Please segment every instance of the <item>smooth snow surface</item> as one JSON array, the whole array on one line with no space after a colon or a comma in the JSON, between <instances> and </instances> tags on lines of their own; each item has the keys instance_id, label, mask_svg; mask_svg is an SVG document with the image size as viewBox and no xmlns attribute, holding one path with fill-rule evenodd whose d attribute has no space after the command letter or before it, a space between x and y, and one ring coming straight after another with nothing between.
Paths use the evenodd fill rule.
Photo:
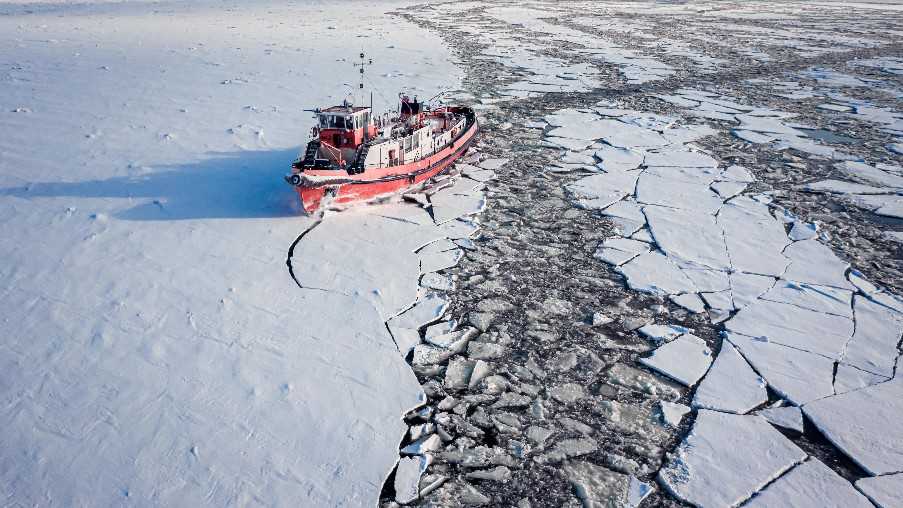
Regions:
<instances>
[{"instance_id":1,"label":"smooth snow surface","mask_svg":"<svg viewBox=\"0 0 903 508\"><path fill-rule=\"evenodd\" d=\"M897 473L897 474L875 477L864 478L856 482L855 486L880 508L887 508L903 506L903 473Z\"/></svg>"},{"instance_id":2,"label":"smooth snow surface","mask_svg":"<svg viewBox=\"0 0 903 508\"><path fill-rule=\"evenodd\" d=\"M315 248L302 241L295 250L294 273L313 288L299 289L286 268L286 254L295 239L315 223L299 213L297 195L282 180L314 120L301 110L341 102L347 92L339 76L348 76L360 47L379 48L367 78L392 98L398 86L425 96L456 85L458 74L438 37L383 12L401 4L223 4L118 2L57 5L25 15L16 4L0 4L0 53L7 64L0 85L0 278L0 305L7 310L0 356L0 427L0 483L4 502L18 505L111 506L122 504L204 506L259 504L285 506L372 506L398 457L398 444L406 429L401 415L422 402L423 393L383 322L416 301L420 262L413 249L447 235L434 226L400 225L410 211L430 219L412 204L328 217L309 233L321 240ZM384 257L378 264L394 278L375 272L361 245ZM398 235L394 250L374 250L382 234ZM368 23L345 26L346 9L353 9ZM377 110L388 105L376 94Z\"/></svg>"},{"instance_id":3,"label":"smooth snow surface","mask_svg":"<svg viewBox=\"0 0 903 508\"><path fill-rule=\"evenodd\" d=\"M827 438L870 474L878 475L903 472L903 426L899 425L900 416L903 412L903 379L897 378L890 381L809 403L802 410Z\"/></svg>"},{"instance_id":4,"label":"smooth snow surface","mask_svg":"<svg viewBox=\"0 0 903 508\"><path fill-rule=\"evenodd\" d=\"M775 430L761 417L730 414L700 409L693 427L673 456L659 472L659 481L680 500L702 507L720 507L737 505L750 497L761 488L806 457L805 453Z\"/></svg>"},{"instance_id":5,"label":"smooth snow surface","mask_svg":"<svg viewBox=\"0 0 903 508\"><path fill-rule=\"evenodd\" d=\"M873 505L847 481L817 459L811 458L784 475L755 496L746 506L753 508L759 508L781 506L792 506L796 508L869 508Z\"/></svg>"},{"instance_id":6,"label":"smooth snow surface","mask_svg":"<svg viewBox=\"0 0 903 508\"><path fill-rule=\"evenodd\" d=\"M729 342L723 341L722 348L705 378L697 389L692 402L694 407L723 411L732 413L743 414L767 401L767 394L764 380L754 372L733 346Z\"/></svg>"}]
</instances>

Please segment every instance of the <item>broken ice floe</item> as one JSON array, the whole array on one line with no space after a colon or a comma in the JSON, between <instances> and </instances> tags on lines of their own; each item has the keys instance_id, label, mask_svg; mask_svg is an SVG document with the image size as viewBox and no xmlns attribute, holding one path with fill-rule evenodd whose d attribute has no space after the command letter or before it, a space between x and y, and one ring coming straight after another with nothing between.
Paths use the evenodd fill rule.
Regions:
<instances>
[{"instance_id":1,"label":"broken ice floe","mask_svg":"<svg viewBox=\"0 0 903 508\"><path fill-rule=\"evenodd\" d=\"M874 477L869 477L858 480L855 484L858 489L880 508L887 508L903 506L903 473L899 473L889 475Z\"/></svg>"},{"instance_id":2,"label":"broken ice floe","mask_svg":"<svg viewBox=\"0 0 903 508\"><path fill-rule=\"evenodd\" d=\"M744 414L768 401L766 385L808 413L838 397L875 390L894 374L901 327L900 311L853 293L859 290L848 278L849 265L818 240L818 227L789 217L790 233L785 232L783 220L772 215L767 199L742 195L753 176L737 165L720 171L716 160L680 145L665 146L655 134L666 140L670 125L641 134L634 145L608 131L617 125L576 110L550 119L559 135L606 143L594 152L603 173L587 176L567 186L576 205L601 210L619 226L622 237L604 240L595 255L618 268L632 289L665 295L694 312L709 309L725 312L727 332L721 353L698 388L693 403L704 423L706 408ZM787 115L733 104L709 104L702 107L733 116L739 126L738 134L756 142L773 142L817 154L838 155L805 138L806 132L786 123ZM854 181L807 189L830 189L835 192L858 192L860 204L893 213L899 182L897 173L846 160L837 167ZM705 374L711 360L704 343L680 334L640 362L689 386ZM718 492L670 490L683 499L705 505L705 497L737 495L735 502L744 501L806 456L780 435L771 431L762 436L762 447L790 446L794 457L761 477L757 486L732 492L732 485L718 485ZM827 476L812 463L774 484L768 497L780 492L795 496L816 484L836 491L840 497L851 494L851 485L834 474ZM802 431L802 414L797 406L764 409L759 413L775 425ZM624 123L633 112L611 108L596 112ZM838 418L821 424L822 431L830 426L839 442L847 434ZM706 473L678 468L686 474L679 480L702 483ZM854 440L843 450L853 458L865 444ZM669 486L668 465L659 478ZM639 231L649 231L648 238L634 236ZM704 101L691 102L698 108Z\"/></svg>"},{"instance_id":3,"label":"broken ice floe","mask_svg":"<svg viewBox=\"0 0 903 508\"><path fill-rule=\"evenodd\" d=\"M736 415L701 409L690 432L658 474L660 483L679 499L697 506L706 507L736 506L750 498L763 487L806 458L806 454L758 416Z\"/></svg>"},{"instance_id":4,"label":"broken ice floe","mask_svg":"<svg viewBox=\"0 0 903 508\"><path fill-rule=\"evenodd\" d=\"M889 474L903 471L903 426L899 425L899 419L903 411L903 379L896 378L889 381L846 393L817 400L803 406L803 412L826 437L867 472L873 475Z\"/></svg>"},{"instance_id":5,"label":"broken ice floe","mask_svg":"<svg viewBox=\"0 0 903 508\"><path fill-rule=\"evenodd\" d=\"M691 334L684 334L656 349L650 357L639 359L641 363L687 386L693 386L705 373L712 361L711 351L703 340Z\"/></svg>"},{"instance_id":6,"label":"broken ice floe","mask_svg":"<svg viewBox=\"0 0 903 508\"><path fill-rule=\"evenodd\" d=\"M802 413L799 407L795 406L786 406L782 407L770 407L756 412L756 414L764 418L772 424L780 427L802 433L804 429Z\"/></svg>"},{"instance_id":7,"label":"broken ice floe","mask_svg":"<svg viewBox=\"0 0 903 508\"><path fill-rule=\"evenodd\" d=\"M872 504L846 480L816 458L810 458L779 478L756 495L744 506L753 507L794 506L809 506L814 507L833 506L839 508L871 508Z\"/></svg>"},{"instance_id":8,"label":"broken ice floe","mask_svg":"<svg viewBox=\"0 0 903 508\"><path fill-rule=\"evenodd\" d=\"M693 407L740 414L744 414L767 401L768 397L765 387L765 381L751 369L749 365L729 342L724 341L721 349L711 368L697 389L692 402Z\"/></svg>"}]
</instances>

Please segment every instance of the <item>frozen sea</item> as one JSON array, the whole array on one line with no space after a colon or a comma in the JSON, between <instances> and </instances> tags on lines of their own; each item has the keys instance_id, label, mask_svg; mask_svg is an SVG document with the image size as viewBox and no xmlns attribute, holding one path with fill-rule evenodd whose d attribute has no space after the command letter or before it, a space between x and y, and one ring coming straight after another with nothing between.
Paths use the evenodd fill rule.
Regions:
<instances>
[{"instance_id":1,"label":"frozen sea","mask_svg":"<svg viewBox=\"0 0 903 508\"><path fill-rule=\"evenodd\" d=\"M299 213L296 194L282 180L313 122L306 109L342 102L358 75L352 63L362 49L374 60L366 75L377 110L393 103L400 89L426 97L458 84L460 76L438 36L385 13L406 4L398 2L0 2L0 283L0 504L39 506L204 505L358 506L375 504L384 481L398 459L398 444L406 429L400 417L423 400L423 393L384 325L386 311L359 289L338 282L326 289L300 289L287 270L288 249L314 220ZM384 261L389 274L410 259L395 257ZM388 205L381 215L407 213L405 207ZM319 230L329 240L328 220ZM417 280L403 279L416 293ZM321 263L308 259L307 271Z\"/></svg>"}]
</instances>

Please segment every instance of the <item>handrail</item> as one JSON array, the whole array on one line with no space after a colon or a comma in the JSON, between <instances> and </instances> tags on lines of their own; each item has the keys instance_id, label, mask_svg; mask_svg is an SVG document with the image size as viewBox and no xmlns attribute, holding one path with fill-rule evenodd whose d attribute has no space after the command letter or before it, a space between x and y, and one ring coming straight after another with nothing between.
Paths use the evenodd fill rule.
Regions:
<instances>
[{"instance_id":1,"label":"handrail","mask_svg":"<svg viewBox=\"0 0 903 508\"><path fill-rule=\"evenodd\" d=\"M325 141L320 140L321 146L325 146L335 157L337 161L340 165L344 162L342 157L341 150Z\"/></svg>"}]
</instances>

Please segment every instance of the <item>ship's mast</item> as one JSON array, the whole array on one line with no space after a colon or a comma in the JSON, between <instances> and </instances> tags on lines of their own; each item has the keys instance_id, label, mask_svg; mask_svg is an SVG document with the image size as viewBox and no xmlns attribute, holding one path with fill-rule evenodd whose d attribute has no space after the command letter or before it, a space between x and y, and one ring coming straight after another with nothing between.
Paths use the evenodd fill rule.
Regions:
<instances>
[{"instance_id":1,"label":"ship's mast","mask_svg":"<svg viewBox=\"0 0 903 508\"><path fill-rule=\"evenodd\" d=\"M361 90L361 105L364 99L363 95L364 83L364 79L365 67L373 64L372 59L367 59L365 62L365 55L363 51L359 55L361 62L353 64L355 67L359 67L360 81L359 86L359 90ZM372 107L373 103L372 92L371 90L370 97L370 101L371 113L372 115Z\"/></svg>"}]
</instances>

